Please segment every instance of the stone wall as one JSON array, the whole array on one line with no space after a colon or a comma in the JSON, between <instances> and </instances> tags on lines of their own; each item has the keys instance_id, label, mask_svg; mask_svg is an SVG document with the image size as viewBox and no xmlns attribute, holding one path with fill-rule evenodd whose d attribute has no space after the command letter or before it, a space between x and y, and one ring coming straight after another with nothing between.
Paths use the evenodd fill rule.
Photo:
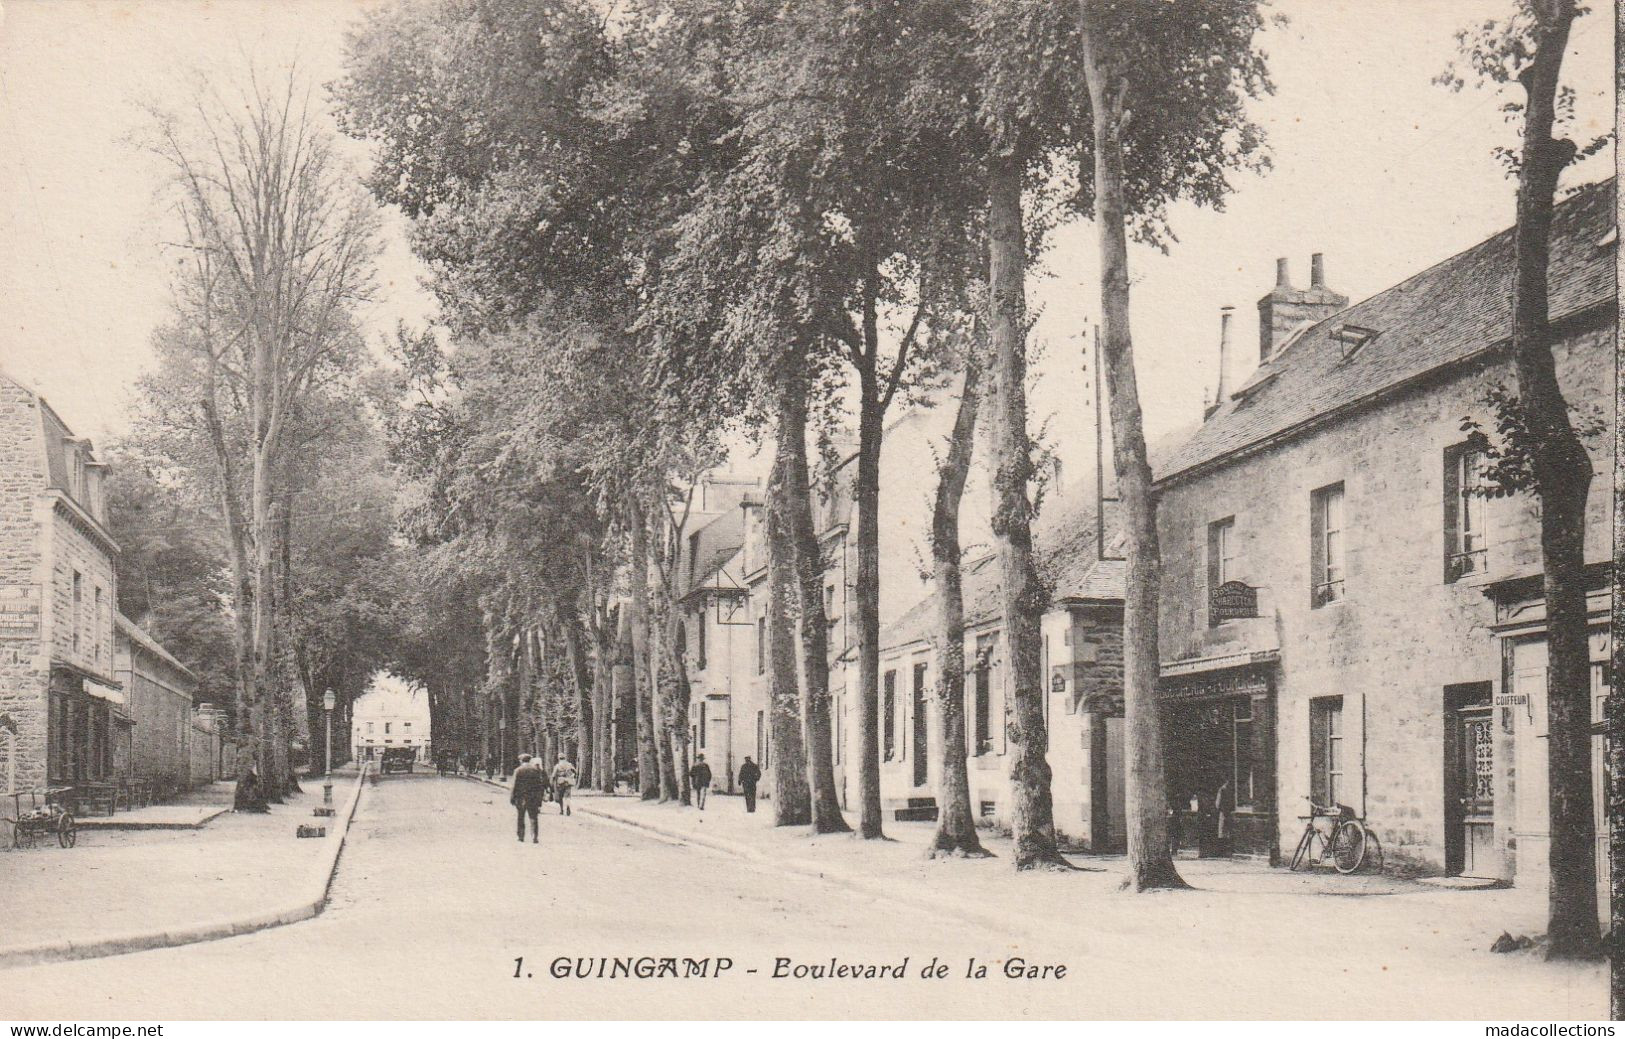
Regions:
<instances>
[{"instance_id":1,"label":"stone wall","mask_svg":"<svg viewBox=\"0 0 1625 1039\"><path fill-rule=\"evenodd\" d=\"M44 574L37 518L41 490L45 482L45 459L41 422L36 398L0 373L0 593L22 606L17 616L23 621L14 629L20 636L0 639L0 714L10 715L19 730L11 753L17 754L16 781L20 790L41 787L46 784L48 655L43 645L42 613L27 611L40 604L39 591ZM5 783L9 762L0 761L0 784Z\"/></svg>"},{"instance_id":2,"label":"stone wall","mask_svg":"<svg viewBox=\"0 0 1625 1039\"><path fill-rule=\"evenodd\" d=\"M66 513L70 506L59 503L55 508L50 530L52 541L52 578L50 594L52 658L64 661L111 680L114 669L114 609L116 601L116 573L113 557L97 538L87 532L86 520ZM74 575L80 575L78 601L76 603Z\"/></svg>"},{"instance_id":3,"label":"stone wall","mask_svg":"<svg viewBox=\"0 0 1625 1039\"><path fill-rule=\"evenodd\" d=\"M1316 696L1343 696L1351 796L1382 839L1389 856L1439 870L1444 860L1444 687L1450 683L1501 682L1500 651L1486 627L1494 615L1482 593L1486 581L1540 572L1538 521L1531 496L1489 502L1489 572L1445 583L1444 453L1462 440L1461 419L1473 413L1491 429L1482 395L1493 382L1514 383L1508 364L1467 370L1220 469L1164 486L1159 517L1164 565L1161 621L1163 661L1279 648L1277 797L1282 845L1289 854L1300 825L1294 817L1310 790L1309 703ZM1314 609L1310 600L1310 493L1340 480L1345 487L1346 598ZM1208 523L1234 516L1236 577L1259 589L1261 619L1207 626L1206 560ZM1610 328L1572 337L1557 350L1560 377L1571 403L1607 407L1613 371ZM1590 444L1595 467L1587 535L1587 559L1607 559L1611 448L1605 436Z\"/></svg>"}]
</instances>

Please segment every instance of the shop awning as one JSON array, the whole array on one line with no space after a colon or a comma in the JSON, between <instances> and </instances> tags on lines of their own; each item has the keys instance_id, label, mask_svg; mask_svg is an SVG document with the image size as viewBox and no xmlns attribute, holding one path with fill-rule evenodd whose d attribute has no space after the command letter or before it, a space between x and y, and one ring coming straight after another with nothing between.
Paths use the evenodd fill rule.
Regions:
<instances>
[{"instance_id":1,"label":"shop awning","mask_svg":"<svg viewBox=\"0 0 1625 1039\"><path fill-rule=\"evenodd\" d=\"M123 706L126 702L123 691L120 687L99 682L89 678L84 678L83 685L85 692L90 696L101 699L111 704Z\"/></svg>"}]
</instances>

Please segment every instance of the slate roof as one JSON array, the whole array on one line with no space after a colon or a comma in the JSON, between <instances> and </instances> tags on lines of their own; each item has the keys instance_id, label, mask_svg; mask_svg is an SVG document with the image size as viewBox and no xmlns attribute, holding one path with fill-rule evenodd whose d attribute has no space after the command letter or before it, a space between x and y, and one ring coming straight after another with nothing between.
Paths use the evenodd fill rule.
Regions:
<instances>
[{"instance_id":1,"label":"slate roof","mask_svg":"<svg viewBox=\"0 0 1625 1039\"><path fill-rule=\"evenodd\" d=\"M1099 560L1096 551L1097 530L1094 481L1078 481L1067 491L1049 500L1041 509L1034 530L1035 556L1041 579L1051 587L1054 601L1085 600L1122 602L1127 565L1119 559ZM1001 575L995 556L989 555L967 562L961 571L966 626L982 624L1001 615ZM930 638L935 626L935 595L932 590L881 633L880 644L883 651ZM1122 538L1116 528L1115 505L1107 504L1107 556L1123 556Z\"/></svg>"},{"instance_id":2,"label":"slate roof","mask_svg":"<svg viewBox=\"0 0 1625 1039\"><path fill-rule=\"evenodd\" d=\"M1298 333L1269 361L1263 365L1157 469L1157 479L1165 480L1292 430L1316 418L1363 401L1410 380L1480 356L1508 339L1514 265L1512 229L1508 229ZM1551 318L1558 320L1611 300L1614 295L1614 249L1600 244L1613 228L1614 179L1587 185L1557 206L1551 231ZM1378 332L1345 361L1344 344L1333 335L1346 324Z\"/></svg>"}]
</instances>

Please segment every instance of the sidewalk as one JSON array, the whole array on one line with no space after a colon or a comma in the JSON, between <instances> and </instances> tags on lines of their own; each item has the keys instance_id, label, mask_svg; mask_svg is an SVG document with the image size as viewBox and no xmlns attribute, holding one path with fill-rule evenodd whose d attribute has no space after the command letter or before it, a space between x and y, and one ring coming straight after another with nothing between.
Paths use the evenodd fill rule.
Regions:
<instances>
[{"instance_id":1,"label":"sidewalk","mask_svg":"<svg viewBox=\"0 0 1625 1039\"><path fill-rule=\"evenodd\" d=\"M205 827L125 829L82 829L76 848L60 849L53 840L33 848L0 853L0 965L6 953L28 947L99 942L108 937L188 932L201 923L239 921L288 906L311 888L311 878L333 854L340 818L313 818L312 809L322 801L320 780L304 782L304 791L265 814L237 814L218 804L159 806L118 815L117 822L146 811L165 812L177 819L184 813L218 815ZM342 813L354 788L355 773L335 774L334 806ZM329 839L297 839L294 828L302 824L328 825Z\"/></svg>"},{"instance_id":2,"label":"sidewalk","mask_svg":"<svg viewBox=\"0 0 1625 1039\"><path fill-rule=\"evenodd\" d=\"M1509 890L1456 890L1388 877L1303 873L1225 860L1180 860L1180 873L1197 890L1136 895L1122 892L1123 856L1073 856L1078 872L1037 871L1017 875L1010 866L1010 841L983 833L983 843L997 859L926 859L932 823L886 823L887 841L864 841L850 834L813 836L803 827L774 828L770 801L746 815L740 797L713 796L706 811L589 792L576 795L575 810L804 876L816 877L860 893L1038 940L1040 947L1107 955L1119 969L1167 970L1170 959L1191 964L1190 971L1245 971L1259 985L1323 986L1332 975L1360 985L1378 1016L1482 1018L1546 1005L1578 1015L1605 1013L1605 976L1600 965L1548 963L1531 954L1497 955L1487 951L1498 933L1539 934L1545 921L1522 893ZM726 859L718 856L717 876L726 878Z\"/></svg>"}]
</instances>

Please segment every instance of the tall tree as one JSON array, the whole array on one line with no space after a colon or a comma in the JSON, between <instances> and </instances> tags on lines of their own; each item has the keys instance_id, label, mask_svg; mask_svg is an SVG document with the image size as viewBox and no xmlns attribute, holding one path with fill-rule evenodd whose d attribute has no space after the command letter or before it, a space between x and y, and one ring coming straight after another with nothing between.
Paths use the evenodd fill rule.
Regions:
<instances>
[{"instance_id":1,"label":"tall tree","mask_svg":"<svg viewBox=\"0 0 1625 1039\"><path fill-rule=\"evenodd\" d=\"M938 821L932 840L932 854L954 854L976 857L988 855L977 835L969 788L965 707L965 622L961 565L960 508L971 465L982 392L983 347L979 323L966 348L955 419L944 458L940 462L934 499L930 540L937 628L935 638L936 688L935 736L939 752L938 783Z\"/></svg>"},{"instance_id":2,"label":"tall tree","mask_svg":"<svg viewBox=\"0 0 1625 1039\"><path fill-rule=\"evenodd\" d=\"M1562 64L1573 21L1581 14L1574 0L1519 0L1511 18L1483 23L1458 35L1470 73L1497 86L1518 82L1524 98L1507 106L1523 114L1521 147L1501 150L1501 157L1516 175L1515 271L1511 307L1511 352L1518 392L1500 399L1501 427L1516 431L1489 474L1493 483L1510 490L1532 490L1540 503L1540 536L1547 629L1548 810L1550 827L1547 953L1551 958L1594 958L1600 954L1591 763L1590 669L1584 551L1592 462L1558 381L1553 347L1560 337L1550 322L1549 273L1552 216L1560 177L1579 155L1595 153L1607 142L1599 137L1582 147L1562 132L1573 115L1574 93L1561 85ZM1439 79L1459 89L1463 79L1452 69Z\"/></svg>"},{"instance_id":3,"label":"tall tree","mask_svg":"<svg viewBox=\"0 0 1625 1039\"><path fill-rule=\"evenodd\" d=\"M190 400L196 401L214 460L232 567L241 692L238 720L262 781L276 798L293 783L288 745L292 690L277 678L274 607L278 516L288 506L276 495L291 441L305 408L325 382L353 369L361 354L351 312L370 287L376 250L375 211L357 191L316 118L308 86L292 73L282 82L263 82L253 75L229 98L200 83L185 114L153 112L150 149L170 167L173 204L180 217L182 262L173 292L176 317L168 343L172 355L183 355L193 377Z\"/></svg>"}]
</instances>

